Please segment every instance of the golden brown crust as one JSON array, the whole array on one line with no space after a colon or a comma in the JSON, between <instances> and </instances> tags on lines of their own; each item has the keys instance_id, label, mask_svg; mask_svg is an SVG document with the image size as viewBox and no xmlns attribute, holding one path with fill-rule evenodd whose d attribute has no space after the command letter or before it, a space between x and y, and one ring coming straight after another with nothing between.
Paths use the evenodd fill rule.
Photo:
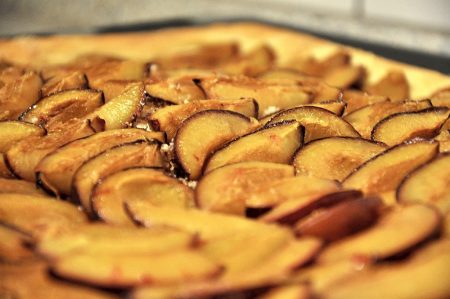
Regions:
<instances>
[{"instance_id":1,"label":"golden brown crust","mask_svg":"<svg viewBox=\"0 0 450 299\"><path fill-rule=\"evenodd\" d=\"M376 82L390 71L395 70L404 71L411 87L411 98L415 99L427 97L438 90L450 86L450 77L438 72L386 59L369 52L354 48L345 46L298 32L255 23L239 23L223 24L219 23L205 26L158 30L149 32L129 33L119 33L95 35L58 35L47 37L22 37L0 40L0 59L19 64L27 65L39 69L45 65L66 63L81 55L91 53L112 55L135 60L147 61L162 54L169 52L177 52L200 44L230 41L237 41L245 51L263 43L270 45L275 50L279 66L286 67L294 57L305 56L313 56L318 59L327 57L338 49L345 49L351 54L353 63L365 66L368 70L368 82Z\"/></svg>"}]
</instances>

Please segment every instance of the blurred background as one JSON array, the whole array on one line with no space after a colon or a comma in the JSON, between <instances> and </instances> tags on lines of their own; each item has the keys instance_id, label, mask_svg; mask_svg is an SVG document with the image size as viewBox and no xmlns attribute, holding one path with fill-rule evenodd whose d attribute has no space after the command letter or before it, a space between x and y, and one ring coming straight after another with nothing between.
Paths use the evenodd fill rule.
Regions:
<instances>
[{"instance_id":1,"label":"blurred background","mask_svg":"<svg viewBox=\"0 0 450 299\"><path fill-rule=\"evenodd\" d=\"M180 26L204 24L216 21L257 21L296 29L347 44L368 49L384 56L450 73L450 0L343 0L339 1L321 0L224 0L220 1L202 0L124 0L0 0L0 36L8 37L20 34L89 33L155 29L171 26Z\"/></svg>"}]
</instances>

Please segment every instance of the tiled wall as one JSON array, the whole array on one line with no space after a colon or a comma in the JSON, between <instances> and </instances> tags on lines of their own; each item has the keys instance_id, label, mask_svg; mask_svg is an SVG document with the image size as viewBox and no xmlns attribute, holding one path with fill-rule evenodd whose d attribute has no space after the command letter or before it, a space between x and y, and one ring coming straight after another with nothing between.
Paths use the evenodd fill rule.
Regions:
<instances>
[{"instance_id":1,"label":"tiled wall","mask_svg":"<svg viewBox=\"0 0 450 299\"><path fill-rule=\"evenodd\" d=\"M306 9L322 13L326 12L363 19L378 21L397 23L401 23L405 25L425 27L432 29L450 32L450 0L342 0L338 1L328 0L278 0L277 3L285 3L291 5L302 6Z\"/></svg>"},{"instance_id":2,"label":"tiled wall","mask_svg":"<svg viewBox=\"0 0 450 299\"><path fill-rule=\"evenodd\" d=\"M202 24L219 20L255 20L288 26L331 37L340 37L398 48L408 49L438 55L450 56L450 0L125 0L0 0L0 36L13 36L19 34L48 33L85 33L109 30L115 30L119 27L134 28L140 24L143 28L149 24L178 20Z\"/></svg>"},{"instance_id":3,"label":"tiled wall","mask_svg":"<svg viewBox=\"0 0 450 299\"><path fill-rule=\"evenodd\" d=\"M304 12L322 15L334 15L340 18L356 19L362 21L384 22L408 26L425 28L450 33L450 0L216 0L129 0L125 1L115 0L0 0L0 34L11 33L49 31L56 25L61 30L72 27L83 28L102 25L127 23L132 22L152 21L177 17L202 18L202 14L219 15L221 7L225 9L223 15L227 16L225 11L229 11L231 16L235 14L252 16L257 15L262 5L269 7L274 11L282 7L297 14Z\"/></svg>"},{"instance_id":4,"label":"tiled wall","mask_svg":"<svg viewBox=\"0 0 450 299\"><path fill-rule=\"evenodd\" d=\"M409 25L425 27L450 32L450 0L367 0L359 0L364 3L364 14L366 18L386 21L399 22Z\"/></svg>"}]
</instances>

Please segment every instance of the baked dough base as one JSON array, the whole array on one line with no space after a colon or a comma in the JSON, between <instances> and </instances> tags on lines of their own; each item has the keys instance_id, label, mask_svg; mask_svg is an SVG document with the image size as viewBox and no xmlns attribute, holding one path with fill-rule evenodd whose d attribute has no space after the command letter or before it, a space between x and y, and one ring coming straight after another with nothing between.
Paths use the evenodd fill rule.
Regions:
<instances>
[{"instance_id":1,"label":"baked dough base","mask_svg":"<svg viewBox=\"0 0 450 299\"><path fill-rule=\"evenodd\" d=\"M43 66L66 63L81 55L94 53L121 57L134 60L149 61L156 57L185 50L194 47L199 44L233 41L238 41L244 51L263 43L270 45L275 51L277 55L277 60L280 67L287 67L294 57L313 56L319 59L324 58L339 49L345 49L351 54L353 64L365 66L368 71L368 83L376 82L391 70L399 70L404 72L410 84L411 99L422 99L441 89L450 87L450 77L438 72L386 59L367 51L342 45L299 32L282 28L256 23L245 23L218 23L204 26L157 30L148 32L103 34L93 35L57 35L46 37L39 37L31 36L0 40L0 59L14 63L39 69Z\"/></svg>"}]
</instances>

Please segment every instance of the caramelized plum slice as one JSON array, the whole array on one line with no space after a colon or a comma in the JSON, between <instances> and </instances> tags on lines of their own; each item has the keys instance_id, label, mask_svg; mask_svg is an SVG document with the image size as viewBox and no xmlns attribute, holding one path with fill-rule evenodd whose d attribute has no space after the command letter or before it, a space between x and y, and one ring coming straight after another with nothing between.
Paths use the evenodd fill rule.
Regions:
<instances>
[{"instance_id":1,"label":"caramelized plum slice","mask_svg":"<svg viewBox=\"0 0 450 299\"><path fill-rule=\"evenodd\" d=\"M293 235L283 230L265 230L264 234L255 234L248 231L237 231L232 234L223 236L223 237L209 241L200 249L204 254L218 263L224 266L224 272L222 278L230 278L237 275L241 275L247 271L259 266L261 260L267 260L271 257L276 254L288 244L293 241ZM244 244L255 244L253 248L248 247Z\"/></svg>"},{"instance_id":2,"label":"caramelized plum slice","mask_svg":"<svg viewBox=\"0 0 450 299\"><path fill-rule=\"evenodd\" d=\"M196 113L206 110L222 110L233 111L244 115L248 117L257 117L258 113L258 106L255 100L251 99L242 99L240 100L218 100L196 101L184 104L167 106L160 109L150 116L152 127L160 131L164 131L167 135L167 139L170 140L175 136L176 132L183 121Z\"/></svg>"},{"instance_id":3,"label":"caramelized plum slice","mask_svg":"<svg viewBox=\"0 0 450 299\"><path fill-rule=\"evenodd\" d=\"M308 75L313 76L321 76L325 73L333 69L349 65L351 61L351 56L347 51L339 49L335 52L327 57L319 60L311 55L304 57L299 57L294 61L291 62L291 65L301 72Z\"/></svg>"},{"instance_id":4,"label":"caramelized plum slice","mask_svg":"<svg viewBox=\"0 0 450 299\"><path fill-rule=\"evenodd\" d=\"M38 126L31 124L19 121L2 121L0 124L0 153L4 153L15 143L25 138L32 136L42 136L46 134L46 131L42 128Z\"/></svg>"},{"instance_id":5,"label":"caramelized plum slice","mask_svg":"<svg viewBox=\"0 0 450 299\"><path fill-rule=\"evenodd\" d=\"M294 172L293 167L289 165L266 162L242 162L224 166L214 170L202 177L195 190L195 196L197 204L201 209L220 212L243 215L245 212L246 203L255 192L271 181L294 176Z\"/></svg>"},{"instance_id":6,"label":"caramelized plum slice","mask_svg":"<svg viewBox=\"0 0 450 299\"><path fill-rule=\"evenodd\" d=\"M11 193L26 194L39 196L40 195L45 197L46 193L36 187L37 186L33 183L21 180L16 179L12 179L0 178L0 193Z\"/></svg>"},{"instance_id":7,"label":"caramelized plum slice","mask_svg":"<svg viewBox=\"0 0 450 299\"><path fill-rule=\"evenodd\" d=\"M249 232L253 230L264 232L267 230L275 234L279 230L286 234L291 235L290 232L280 227L257 222L241 217L204 211L196 209L187 209L183 208L155 206L151 202L136 200L125 200L125 206L127 211L131 218L137 223L147 227L154 227L163 226L176 228L193 233L198 233L200 238L208 240L217 239L226 236L233 236L236 231Z\"/></svg>"},{"instance_id":8,"label":"caramelized plum slice","mask_svg":"<svg viewBox=\"0 0 450 299\"><path fill-rule=\"evenodd\" d=\"M309 103L311 96L302 87L295 83L281 84L270 83L246 77L232 77L230 78L210 78L202 79L199 84L206 94L208 98L215 99L232 99L236 100L244 97L249 98L253 98L258 102L259 108L259 117L264 116L263 113L269 106L275 106L281 109L288 108L301 104Z\"/></svg>"},{"instance_id":9,"label":"caramelized plum slice","mask_svg":"<svg viewBox=\"0 0 450 299\"><path fill-rule=\"evenodd\" d=\"M296 73L292 73L292 71L288 69L289 75L285 73L280 75L279 71L275 71L275 74L268 74L259 78L261 81L265 82L270 85L290 85L297 86L306 93L309 94L313 103L318 103L330 101L339 101L342 95L340 90L325 83L321 80L317 78L311 77Z\"/></svg>"},{"instance_id":10,"label":"caramelized plum slice","mask_svg":"<svg viewBox=\"0 0 450 299\"><path fill-rule=\"evenodd\" d=\"M155 140L161 142L165 141L163 134L159 132L149 132L138 129L129 128L127 129L118 129L102 132L83 138L73 141L61 147L50 153L42 159L36 167L36 174L40 183L45 189L50 190L54 193L60 195L69 195L71 191L71 187L73 176L76 171L84 162L108 149L121 144L142 140Z\"/></svg>"},{"instance_id":11,"label":"caramelized plum slice","mask_svg":"<svg viewBox=\"0 0 450 299\"><path fill-rule=\"evenodd\" d=\"M297 105L296 107L317 107L322 108L335 114L338 116L342 115L344 111L346 106L345 102L338 100L334 101L333 99L333 101L329 101L314 103L305 104L301 105ZM278 107L273 106L269 107L264 113L265 116L259 119L259 123L261 127L267 125L271 120L279 111Z\"/></svg>"},{"instance_id":12,"label":"caramelized plum slice","mask_svg":"<svg viewBox=\"0 0 450 299\"><path fill-rule=\"evenodd\" d=\"M49 153L65 144L77 139L92 135L94 132L92 128L87 121L81 120L74 120L65 126L64 130L60 131L56 131L44 136L30 136L16 143L7 151L5 156L8 166L16 176L28 181L35 181L35 170L40 161Z\"/></svg>"},{"instance_id":13,"label":"caramelized plum slice","mask_svg":"<svg viewBox=\"0 0 450 299\"><path fill-rule=\"evenodd\" d=\"M328 85L336 87L342 89L346 89L350 87L360 86L365 77L365 69L360 66L353 66L349 65L335 68L325 73L322 78Z\"/></svg>"},{"instance_id":14,"label":"caramelized plum slice","mask_svg":"<svg viewBox=\"0 0 450 299\"><path fill-rule=\"evenodd\" d=\"M346 108L346 104L344 101L340 100L332 100L330 101L326 101L308 104L304 105L306 106L310 106L322 108L331 112L337 115L338 116L342 116Z\"/></svg>"},{"instance_id":15,"label":"caramelized plum slice","mask_svg":"<svg viewBox=\"0 0 450 299\"><path fill-rule=\"evenodd\" d=\"M180 50L174 53L171 53L160 57L155 60L156 64L163 69L198 68L210 68L234 59L238 57L240 53L239 45L235 42L218 42L216 43L202 44L189 48Z\"/></svg>"},{"instance_id":16,"label":"caramelized plum slice","mask_svg":"<svg viewBox=\"0 0 450 299\"><path fill-rule=\"evenodd\" d=\"M124 199L129 199L147 201L157 206L171 206L185 208L194 206L194 198L193 191L188 187L179 181L166 175L160 170L148 168L134 168L117 172L104 178L93 190L91 198L93 209L98 216L104 221L111 224L133 224L125 212L123 206Z\"/></svg>"},{"instance_id":17,"label":"caramelized plum slice","mask_svg":"<svg viewBox=\"0 0 450 299\"><path fill-rule=\"evenodd\" d=\"M299 71L295 69L291 68L280 68L276 67L266 71L263 73L258 75L257 77L258 79L270 82L279 82L283 80L301 80L308 76Z\"/></svg>"},{"instance_id":18,"label":"caramelized plum slice","mask_svg":"<svg viewBox=\"0 0 450 299\"><path fill-rule=\"evenodd\" d=\"M274 64L276 56L272 48L267 45L263 45L254 49L248 53L240 56L236 59L232 60L218 66L218 69L226 73L240 75L240 74L252 77L256 76L261 73L271 68Z\"/></svg>"},{"instance_id":19,"label":"caramelized plum slice","mask_svg":"<svg viewBox=\"0 0 450 299\"><path fill-rule=\"evenodd\" d=\"M279 250L273 251L272 242L269 250L265 249L265 245L257 246L257 252L247 244L252 244L251 239L247 239L247 242L235 242L235 247L225 243L222 244L223 249L219 249L215 255L221 260L228 264L237 266L239 270L229 272L225 271L223 275L217 279L204 281L195 283L183 284L177 286L157 287L147 286L139 288L133 293L133 298L137 299L150 298L154 298L158 294L164 294L164 298L206 298L224 295L230 295L242 292L258 289L283 283L287 275L297 268L311 260L317 253L321 246L321 244L318 240L309 238L291 241L283 246L275 246ZM233 238L227 242L233 242ZM249 264L249 258L253 261ZM264 263L259 262L264 259ZM266 242L261 244L270 244Z\"/></svg>"},{"instance_id":20,"label":"caramelized plum slice","mask_svg":"<svg viewBox=\"0 0 450 299\"><path fill-rule=\"evenodd\" d=\"M287 121L267 126L261 129L243 136L226 144L214 153L205 164L204 173L207 173L216 168L233 163L248 161L256 161L280 163L288 164L291 160L293 155L298 148L302 146L303 140L303 128L297 121Z\"/></svg>"},{"instance_id":21,"label":"caramelized plum slice","mask_svg":"<svg viewBox=\"0 0 450 299\"><path fill-rule=\"evenodd\" d=\"M269 124L286 120L295 120L305 127L305 143L318 139L326 137L336 136L359 137L359 135L351 125L336 115L324 109L317 107L312 107L304 106L302 107L294 108L277 113L270 121Z\"/></svg>"},{"instance_id":22,"label":"caramelized plum slice","mask_svg":"<svg viewBox=\"0 0 450 299\"><path fill-rule=\"evenodd\" d=\"M343 137L329 137L311 142L304 146L295 154L293 164L296 169L297 174L307 175L325 179L341 181L345 178L360 165L371 158L385 150L387 148L381 144L359 138Z\"/></svg>"},{"instance_id":23,"label":"caramelized plum slice","mask_svg":"<svg viewBox=\"0 0 450 299\"><path fill-rule=\"evenodd\" d=\"M357 199L363 196L359 190L343 190L341 191L332 192L325 194L318 194L303 196L303 197L285 201L274 208L270 211L263 215L260 219L265 222L277 222L283 224L293 224L317 209L334 205L346 201Z\"/></svg>"},{"instance_id":24,"label":"caramelized plum slice","mask_svg":"<svg viewBox=\"0 0 450 299\"><path fill-rule=\"evenodd\" d=\"M404 252L433 235L439 229L440 221L440 217L437 211L429 207L415 203L415 205L399 206L384 214L374 226L357 234L341 240L332 244L321 253L318 259L319 262L327 263L349 258L355 258L384 259ZM420 223L420 225L410 225L413 223Z\"/></svg>"},{"instance_id":25,"label":"caramelized plum slice","mask_svg":"<svg viewBox=\"0 0 450 299\"><path fill-rule=\"evenodd\" d=\"M40 127L30 124L24 122L14 121L0 121L0 178L14 178L14 176L11 172L6 163L4 154L12 145L21 140L27 137L32 136L42 136L46 133L45 130Z\"/></svg>"},{"instance_id":26,"label":"caramelized plum slice","mask_svg":"<svg viewBox=\"0 0 450 299\"><path fill-rule=\"evenodd\" d=\"M20 70L11 70L11 68L0 71L0 90L0 120L15 120L25 111L36 102L40 99L40 91L42 84L42 80L36 72L30 71L23 72Z\"/></svg>"},{"instance_id":27,"label":"caramelized plum slice","mask_svg":"<svg viewBox=\"0 0 450 299\"><path fill-rule=\"evenodd\" d=\"M387 97L379 95L371 95L365 92L359 90L350 89L343 91L343 101L347 103L345 114L349 114L353 112L366 106L374 104L380 102L385 102L390 100Z\"/></svg>"},{"instance_id":28,"label":"caramelized plum slice","mask_svg":"<svg viewBox=\"0 0 450 299\"><path fill-rule=\"evenodd\" d=\"M97 109L86 117L86 118L90 120L92 126L97 132L107 130L130 127L140 110L142 109L144 97L144 87L142 83L137 83L131 85L122 93Z\"/></svg>"},{"instance_id":29,"label":"caramelized plum slice","mask_svg":"<svg viewBox=\"0 0 450 299\"><path fill-rule=\"evenodd\" d=\"M40 238L48 234L61 233L86 222L86 216L76 206L64 201L57 200L53 198L40 196L22 194L6 193L0 193L0 222L8 226L13 227L30 235L35 238Z\"/></svg>"},{"instance_id":30,"label":"caramelized plum slice","mask_svg":"<svg viewBox=\"0 0 450 299\"><path fill-rule=\"evenodd\" d=\"M163 167L163 159L159 150L159 144L155 142L141 141L135 141L135 142L123 144L109 149L91 158L82 164L74 174L72 184L72 193L73 199L77 199L81 204L87 213L91 215L93 214L91 199L92 190L97 182L110 174L127 168L140 166L155 167Z\"/></svg>"},{"instance_id":31,"label":"caramelized plum slice","mask_svg":"<svg viewBox=\"0 0 450 299\"><path fill-rule=\"evenodd\" d=\"M246 203L247 207L259 209L262 208L269 208L290 200L294 200L306 196L312 196L334 192L340 190L340 184L335 181L308 176L298 175L294 177L288 177L276 179L275 178L253 190L247 195Z\"/></svg>"},{"instance_id":32,"label":"caramelized plum slice","mask_svg":"<svg viewBox=\"0 0 450 299\"><path fill-rule=\"evenodd\" d=\"M342 299L365 298L369 299L384 298L412 299L431 298L446 298L450 296L450 286L448 283L448 270L450 267L450 242L447 238L431 243L424 248L420 250L407 260L397 263L393 263L370 267L364 271L350 275L330 285L328 289L320 293L321 298L332 299ZM411 277L406 281L405 277Z\"/></svg>"},{"instance_id":33,"label":"caramelized plum slice","mask_svg":"<svg viewBox=\"0 0 450 299\"><path fill-rule=\"evenodd\" d=\"M161 81L156 82L152 82L145 85L145 90L151 97L162 100L172 103L177 104L183 104L196 101L205 99L205 95L203 91L196 84L192 79L188 78L182 78L180 79L169 79Z\"/></svg>"},{"instance_id":34,"label":"caramelized plum slice","mask_svg":"<svg viewBox=\"0 0 450 299\"><path fill-rule=\"evenodd\" d=\"M113 80L142 80L144 73L145 63L138 61L118 59L120 58L103 56L93 54L95 55L87 55L80 57L68 65L57 68L53 71L53 75L67 74L76 71L80 71L86 74L90 88L97 89L102 89L104 83ZM46 72L46 76L51 75L52 71L50 68L50 72ZM107 98L108 102L111 99Z\"/></svg>"},{"instance_id":35,"label":"caramelized plum slice","mask_svg":"<svg viewBox=\"0 0 450 299\"><path fill-rule=\"evenodd\" d=\"M365 90L371 94L375 95L379 95L388 97L392 100L396 101L403 100L409 98L410 92L410 87L407 78L403 72L399 71L390 71L386 76L376 83L372 85L366 87Z\"/></svg>"},{"instance_id":36,"label":"caramelized plum slice","mask_svg":"<svg viewBox=\"0 0 450 299\"><path fill-rule=\"evenodd\" d=\"M206 110L195 114L184 121L178 130L174 140L175 151L176 159L188 175L190 179L197 179L201 174L205 160L216 150L228 141L238 138L253 129L254 125L251 119L241 114L229 111L219 110Z\"/></svg>"},{"instance_id":37,"label":"caramelized plum slice","mask_svg":"<svg viewBox=\"0 0 450 299\"><path fill-rule=\"evenodd\" d=\"M412 171L403 181L398 188L397 193L397 200L400 202L421 202L435 206L444 214L450 210L450 153L440 156Z\"/></svg>"},{"instance_id":38,"label":"caramelized plum slice","mask_svg":"<svg viewBox=\"0 0 450 299\"><path fill-rule=\"evenodd\" d=\"M49 273L47 263L41 260L36 260L31 262L11 264L4 263L0 264L0 276L2 279L0 282L0 297L5 298L38 299L58 299L62 298L69 299L119 299L119 296L113 293L58 279Z\"/></svg>"},{"instance_id":39,"label":"caramelized plum slice","mask_svg":"<svg viewBox=\"0 0 450 299\"><path fill-rule=\"evenodd\" d=\"M21 120L41 126L45 126L47 130L52 131L59 129L64 128L66 122L74 118L82 118L101 106L104 102L103 96L101 92L94 90L71 90L69 91L65 91L43 98L21 117Z\"/></svg>"},{"instance_id":40,"label":"caramelized plum slice","mask_svg":"<svg viewBox=\"0 0 450 299\"><path fill-rule=\"evenodd\" d=\"M376 198L362 198L341 203L329 208L317 211L296 223L295 230L299 235L313 236L329 242L332 242L355 233L368 227L374 223L378 217L378 210L381 205L381 201Z\"/></svg>"},{"instance_id":41,"label":"caramelized plum slice","mask_svg":"<svg viewBox=\"0 0 450 299\"><path fill-rule=\"evenodd\" d=\"M344 119L350 123L365 139L370 139L373 128L379 121L395 113L415 111L431 107L431 103L427 99L422 101L411 101L395 102L387 101L379 102L365 106L346 115Z\"/></svg>"},{"instance_id":42,"label":"caramelized plum slice","mask_svg":"<svg viewBox=\"0 0 450 299\"><path fill-rule=\"evenodd\" d=\"M371 134L372 140L379 141L391 146L416 138L431 138L438 134L440 128L444 122L449 118L450 111L447 107L433 107L413 112L397 113L386 118L377 123L373 129Z\"/></svg>"},{"instance_id":43,"label":"caramelized plum slice","mask_svg":"<svg viewBox=\"0 0 450 299\"><path fill-rule=\"evenodd\" d=\"M121 94L133 85L138 84L142 81L139 80L109 80L98 84L97 89L102 91L105 99L105 102L108 102Z\"/></svg>"},{"instance_id":44,"label":"caramelized plum slice","mask_svg":"<svg viewBox=\"0 0 450 299\"><path fill-rule=\"evenodd\" d=\"M361 165L343 181L344 188L353 188L362 190L365 194L380 193L395 190L398 186L403 178L412 170L418 166L432 159L438 152L438 144L427 142L415 142L417 143L402 144L385 151L367 161Z\"/></svg>"},{"instance_id":45,"label":"caramelized plum slice","mask_svg":"<svg viewBox=\"0 0 450 299\"><path fill-rule=\"evenodd\" d=\"M82 253L103 255L122 254L128 254L130 255L148 253L146 254L157 254L180 249L187 249L195 246L195 235L178 230L163 227L153 228L140 228L134 227L114 226L102 224L88 224L82 225L73 231L63 233L45 238L37 244L37 249L39 253L53 260L71 254ZM120 242L116 241L120 238Z\"/></svg>"},{"instance_id":46,"label":"caramelized plum slice","mask_svg":"<svg viewBox=\"0 0 450 299\"><path fill-rule=\"evenodd\" d=\"M212 278L221 273L221 267L197 252L190 249L185 249L154 255L148 253L132 254L106 254L102 255L83 253L76 253L64 256L54 262L51 266L52 271L59 276L89 284L102 287L119 288L123 288L146 284L174 284L189 281L193 281Z\"/></svg>"},{"instance_id":47,"label":"caramelized plum slice","mask_svg":"<svg viewBox=\"0 0 450 299\"><path fill-rule=\"evenodd\" d=\"M47 80L43 85L41 89L42 96L45 97L64 91L78 89L87 89L88 87L87 77L83 73L78 71L74 71L74 72L53 77Z\"/></svg>"},{"instance_id":48,"label":"caramelized plum slice","mask_svg":"<svg viewBox=\"0 0 450 299\"><path fill-rule=\"evenodd\" d=\"M430 99L434 107L446 107L450 109L450 88L448 88L438 91L432 95Z\"/></svg>"},{"instance_id":49,"label":"caramelized plum slice","mask_svg":"<svg viewBox=\"0 0 450 299\"><path fill-rule=\"evenodd\" d=\"M0 263L21 263L34 259L35 255L31 248L27 247L24 243L31 243L32 241L31 237L28 235L12 228L10 228L4 225L0 224ZM2 293L0 290L0 297ZM1 282L0 284L0 288L1 290ZM2 275L2 280L4 279Z\"/></svg>"}]
</instances>

